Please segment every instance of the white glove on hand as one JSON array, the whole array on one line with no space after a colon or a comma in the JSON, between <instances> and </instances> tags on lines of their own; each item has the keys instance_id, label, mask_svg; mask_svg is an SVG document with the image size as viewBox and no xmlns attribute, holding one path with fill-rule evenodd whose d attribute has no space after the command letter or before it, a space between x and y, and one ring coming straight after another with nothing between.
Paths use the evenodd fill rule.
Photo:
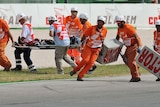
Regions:
<instances>
[{"instance_id":1,"label":"white glove on hand","mask_svg":"<svg viewBox=\"0 0 160 107\"><path fill-rule=\"evenodd\" d=\"M142 47L138 47L137 52L140 53L142 49L140 48Z\"/></svg>"},{"instance_id":2,"label":"white glove on hand","mask_svg":"<svg viewBox=\"0 0 160 107\"><path fill-rule=\"evenodd\" d=\"M18 46L18 43L14 41L12 44L12 47Z\"/></svg>"}]
</instances>

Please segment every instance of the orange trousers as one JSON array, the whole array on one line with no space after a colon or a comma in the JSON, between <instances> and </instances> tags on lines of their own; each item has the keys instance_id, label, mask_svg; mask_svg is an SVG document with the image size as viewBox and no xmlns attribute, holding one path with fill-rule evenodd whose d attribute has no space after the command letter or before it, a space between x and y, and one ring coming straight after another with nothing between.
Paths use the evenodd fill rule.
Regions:
<instances>
[{"instance_id":1,"label":"orange trousers","mask_svg":"<svg viewBox=\"0 0 160 107\"><path fill-rule=\"evenodd\" d=\"M5 41L1 42L0 43L0 65L5 68L10 68L11 67L11 63L5 54L5 49L8 43L9 42L3 42Z\"/></svg>"},{"instance_id":2,"label":"orange trousers","mask_svg":"<svg viewBox=\"0 0 160 107\"><path fill-rule=\"evenodd\" d=\"M77 65L78 64L79 64L81 60L81 54L79 50L77 49L68 49L68 55L71 57L73 57Z\"/></svg>"},{"instance_id":3,"label":"orange trousers","mask_svg":"<svg viewBox=\"0 0 160 107\"><path fill-rule=\"evenodd\" d=\"M82 56L81 54L82 58L81 62L77 65L79 66L75 67L73 71L75 72L79 72L77 71L81 70L78 75L79 78L83 78L84 76L88 71L94 64L96 60L98 57L100 50L100 48L91 48L87 46L85 46L83 51L82 52Z\"/></svg>"},{"instance_id":4,"label":"orange trousers","mask_svg":"<svg viewBox=\"0 0 160 107\"><path fill-rule=\"evenodd\" d=\"M136 57L138 53L137 52L138 46L136 45L128 47L127 48L125 52L125 56L127 59L127 65L130 70L130 71L132 78L140 78L139 71L138 73L138 68L139 68L136 62Z\"/></svg>"}]
</instances>

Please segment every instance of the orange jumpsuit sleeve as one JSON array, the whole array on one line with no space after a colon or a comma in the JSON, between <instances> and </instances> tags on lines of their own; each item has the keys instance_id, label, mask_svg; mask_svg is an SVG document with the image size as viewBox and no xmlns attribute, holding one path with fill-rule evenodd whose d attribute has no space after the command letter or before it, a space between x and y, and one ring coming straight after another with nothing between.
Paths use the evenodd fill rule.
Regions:
<instances>
[{"instance_id":1,"label":"orange jumpsuit sleeve","mask_svg":"<svg viewBox=\"0 0 160 107\"><path fill-rule=\"evenodd\" d=\"M64 25L66 25L66 24L67 20L66 22L67 18L68 17L64 17L63 22Z\"/></svg>"},{"instance_id":2,"label":"orange jumpsuit sleeve","mask_svg":"<svg viewBox=\"0 0 160 107\"><path fill-rule=\"evenodd\" d=\"M3 31L4 33L5 31L5 34L3 38L3 39L0 40L0 42L7 41L9 40L9 37L6 32L10 31L9 30L9 27L6 21L4 20L0 20L0 27Z\"/></svg>"},{"instance_id":3,"label":"orange jumpsuit sleeve","mask_svg":"<svg viewBox=\"0 0 160 107\"><path fill-rule=\"evenodd\" d=\"M92 26L87 29L86 30L84 33L84 37L85 36L88 37L86 36L91 36L92 32L92 30L93 26Z\"/></svg>"},{"instance_id":4,"label":"orange jumpsuit sleeve","mask_svg":"<svg viewBox=\"0 0 160 107\"><path fill-rule=\"evenodd\" d=\"M82 24L82 29L80 31L80 38L82 38L84 33L88 28L92 26L92 25L89 21L85 21L87 22L83 25Z\"/></svg>"},{"instance_id":5,"label":"orange jumpsuit sleeve","mask_svg":"<svg viewBox=\"0 0 160 107\"><path fill-rule=\"evenodd\" d=\"M107 34L107 30L104 26L102 29L102 38L100 39L104 40Z\"/></svg>"},{"instance_id":6,"label":"orange jumpsuit sleeve","mask_svg":"<svg viewBox=\"0 0 160 107\"><path fill-rule=\"evenodd\" d=\"M81 30L83 26L82 25L78 17L77 19L77 23L79 30Z\"/></svg>"},{"instance_id":7,"label":"orange jumpsuit sleeve","mask_svg":"<svg viewBox=\"0 0 160 107\"><path fill-rule=\"evenodd\" d=\"M2 20L1 21L2 27L5 32L8 32L9 31L9 27L6 21Z\"/></svg>"},{"instance_id":8,"label":"orange jumpsuit sleeve","mask_svg":"<svg viewBox=\"0 0 160 107\"><path fill-rule=\"evenodd\" d=\"M125 27L127 28L125 29L128 36L128 37L132 37L136 32L135 28L133 26L129 25Z\"/></svg>"},{"instance_id":9,"label":"orange jumpsuit sleeve","mask_svg":"<svg viewBox=\"0 0 160 107\"><path fill-rule=\"evenodd\" d=\"M140 46L142 46L142 43L141 38L137 35L134 34L136 34L136 30L132 25L128 25L128 30L126 31L130 32L128 34L132 37L134 35L136 36L135 40L132 41L132 44L136 43Z\"/></svg>"},{"instance_id":10,"label":"orange jumpsuit sleeve","mask_svg":"<svg viewBox=\"0 0 160 107\"><path fill-rule=\"evenodd\" d=\"M91 23L87 21L85 24L84 26L83 24L83 29L82 29L84 33L90 26L91 28L92 24Z\"/></svg>"},{"instance_id":11,"label":"orange jumpsuit sleeve","mask_svg":"<svg viewBox=\"0 0 160 107\"><path fill-rule=\"evenodd\" d=\"M157 33L157 31L154 31L154 37L155 45L160 45L160 32Z\"/></svg>"},{"instance_id":12,"label":"orange jumpsuit sleeve","mask_svg":"<svg viewBox=\"0 0 160 107\"><path fill-rule=\"evenodd\" d=\"M156 32L157 34L156 29L153 34L154 34L154 39L155 41L157 36Z\"/></svg>"}]
</instances>

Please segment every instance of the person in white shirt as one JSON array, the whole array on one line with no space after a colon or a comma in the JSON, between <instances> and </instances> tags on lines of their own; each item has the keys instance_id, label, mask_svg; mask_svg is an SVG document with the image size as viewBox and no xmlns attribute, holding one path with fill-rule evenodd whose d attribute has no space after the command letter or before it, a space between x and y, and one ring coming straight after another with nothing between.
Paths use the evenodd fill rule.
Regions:
<instances>
[{"instance_id":1,"label":"person in white shirt","mask_svg":"<svg viewBox=\"0 0 160 107\"><path fill-rule=\"evenodd\" d=\"M19 45L26 45L31 46L33 45L34 37L35 39L32 27L32 25L27 21L26 16L24 13L19 13L17 16L17 18L19 22L22 26L22 30L21 35L19 38L18 43L19 41ZM22 70L21 59L21 55L23 52L23 57L25 61L28 66L29 70L34 73L37 72L36 68L33 63L30 57L31 51L31 49L29 48L16 48L14 52L15 57L16 61L16 67L10 70L16 71L18 70Z\"/></svg>"},{"instance_id":2,"label":"person in white shirt","mask_svg":"<svg viewBox=\"0 0 160 107\"><path fill-rule=\"evenodd\" d=\"M53 37L53 38L55 42L56 47L55 48L55 60L57 69L57 73L60 74L64 74L64 71L62 65L62 59L74 68L75 67L77 66L75 62L72 60L70 58L67 54L68 48L69 50L70 43L70 39L67 31L65 25L57 21L57 18L55 16L51 16L47 18L49 19L48 20L50 25L49 32L49 36Z\"/></svg>"}]
</instances>

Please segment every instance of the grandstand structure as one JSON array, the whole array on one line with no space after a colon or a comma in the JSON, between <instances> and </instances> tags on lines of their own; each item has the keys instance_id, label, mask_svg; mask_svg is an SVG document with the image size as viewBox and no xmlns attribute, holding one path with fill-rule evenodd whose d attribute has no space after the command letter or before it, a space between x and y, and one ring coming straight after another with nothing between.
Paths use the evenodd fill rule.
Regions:
<instances>
[{"instance_id":1,"label":"grandstand structure","mask_svg":"<svg viewBox=\"0 0 160 107\"><path fill-rule=\"evenodd\" d=\"M51 3L49 4L56 3L151 3L151 0L0 0L0 4L5 3ZM158 0L159 2L160 4L160 0Z\"/></svg>"}]
</instances>

